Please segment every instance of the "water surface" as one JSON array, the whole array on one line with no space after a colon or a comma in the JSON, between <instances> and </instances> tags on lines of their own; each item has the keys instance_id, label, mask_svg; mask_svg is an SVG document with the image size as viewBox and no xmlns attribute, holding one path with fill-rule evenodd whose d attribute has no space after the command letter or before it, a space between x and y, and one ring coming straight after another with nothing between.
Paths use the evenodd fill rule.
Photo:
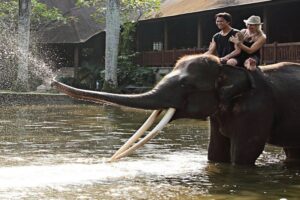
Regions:
<instances>
[{"instance_id":1,"label":"water surface","mask_svg":"<svg viewBox=\"0 0 300 200\"><path fill-rule=\"evenodd\" d=\"M48 106L34 106L0 107L0 199L106 199L110 200L121 199L191 199L195 200L202 199L298 199L300 195L300 171L298 167L289 168L283 164L284 156L282 150L278 148L267 146L263 154L258 160L256 167L242 167L225 164L216 164L207 162L208 122L195 120L178 120L170 124L155 138L147 145L130 156L114 163L105 162L131 135L144 121L151 112L107 106L84 105Z\"/></svg>"}]
</instances>

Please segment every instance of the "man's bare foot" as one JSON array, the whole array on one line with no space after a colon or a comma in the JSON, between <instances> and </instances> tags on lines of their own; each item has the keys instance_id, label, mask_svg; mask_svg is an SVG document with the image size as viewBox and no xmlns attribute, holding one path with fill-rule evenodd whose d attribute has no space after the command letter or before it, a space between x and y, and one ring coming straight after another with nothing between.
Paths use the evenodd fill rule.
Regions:
<instances>
[{"instance_id":1,"label":"man's bare foot","mask_svg":"<svg viewBox=\"0 0 300 200\"><path fill-rule=\"evenodd\" d=\"M248 58L245 62L244 65L246 68L247 69L251 71L254 71L256 68L256 60L252 58Z\"/></svg>"}]
</instances>

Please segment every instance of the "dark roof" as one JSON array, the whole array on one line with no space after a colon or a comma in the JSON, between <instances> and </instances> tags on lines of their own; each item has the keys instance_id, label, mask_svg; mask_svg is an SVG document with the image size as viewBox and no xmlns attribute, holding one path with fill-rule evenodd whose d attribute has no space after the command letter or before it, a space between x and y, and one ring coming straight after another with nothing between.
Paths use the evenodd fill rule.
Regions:
<instances>
[{"instance_id":1,"label":"dark roof","mask_svg":"<svg viewBox=\"0 0 300 200\"><path fill-rule=\"evenodd\" d=\"M105 30L105 26L98 23L93 19L92 15L95 9L91 8L78 8L75 4L75 0L41 0L39 1L46 4L50 7L54 7L58 8L62 12L64 16L73 17L75 19L65 25L61 22L55 22L45 25L38 33L40 43L81 43L86 41L95 35Z\"/></svg>"},{"instance_id":2,"label":"dark roof","mask_svg":"<svg viewBox=\"0 0 300 200\"><path fill-rule=\"evenodd\" d=\"M271 0L166 0L161 6L160 10L156 12L149 17L145 18L148 19L159 18L168 17L186 14L200 12L211 10L219 9L227 7L231 7L244 5L257 3L268 2L273 1Z\"/></svg>"}]
</instances>

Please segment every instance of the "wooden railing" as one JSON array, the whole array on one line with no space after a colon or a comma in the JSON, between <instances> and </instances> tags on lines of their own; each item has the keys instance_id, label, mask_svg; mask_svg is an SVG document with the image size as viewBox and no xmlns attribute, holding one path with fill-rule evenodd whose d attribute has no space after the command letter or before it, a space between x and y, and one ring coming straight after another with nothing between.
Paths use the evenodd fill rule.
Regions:
<instances>
[{"instance_id":1,"label":"wooden railing","mask_svg":"<svg viewBox=\"0 0 300 200\"><path fill-rule=\"evenodd\" d=\"M151 51L141 52L136 59L136 63L142 66L165 67L172 67L181 56L193 54L202 53L207 50L203 48L201 49L179 49L171 50L155 51ZM288 43L275 43L269 44L265 44L261 51L261 63L264 64L274 63L283 61L300 62L300 42Z\"/></svg>"},{"instance_id":2,"label":"wooden railing","mask_svg":"<svg viewBox=\"0 0 300 200\"><path fill-rule=\"evenodd\" d=\"M141 52L138 56L136 60L137 63L142 66L165 67L170 67L174 66L174 65L178 59L186 55L196 54L205 52L207 50L203 48L204 49L179 49L171 50L153 51Z\"/></svg>"},{"instance_id":3,"label":"wooden railing","mask_svg":"<svg viewBox=\"0 0 300 200\"><path fill-rule=\"evenodd\" d=\"M275 42L271 44L265 44L261 52L262 53L261 62L265 64L274 63L284 61L296 62L300 62L300 42L288 43L279 43Z\"/></svg>"}]
</instances>

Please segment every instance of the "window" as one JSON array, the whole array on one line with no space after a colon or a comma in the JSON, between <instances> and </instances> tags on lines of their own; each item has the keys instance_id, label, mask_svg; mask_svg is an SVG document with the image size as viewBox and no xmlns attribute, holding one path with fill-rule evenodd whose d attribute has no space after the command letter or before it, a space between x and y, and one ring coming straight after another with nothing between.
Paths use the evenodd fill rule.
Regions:
<instances>
[{"instance_id":1,"label":"window","mask_svg":"<svg viewBox=\"0 0 300 200\"><path fill-rule=\"evenodd\" d=\"M161 51L163 49L163 45L162 42L158 41L160 42L153 42L153 50L156 51Z\"/></svg>"}]
</instances>

